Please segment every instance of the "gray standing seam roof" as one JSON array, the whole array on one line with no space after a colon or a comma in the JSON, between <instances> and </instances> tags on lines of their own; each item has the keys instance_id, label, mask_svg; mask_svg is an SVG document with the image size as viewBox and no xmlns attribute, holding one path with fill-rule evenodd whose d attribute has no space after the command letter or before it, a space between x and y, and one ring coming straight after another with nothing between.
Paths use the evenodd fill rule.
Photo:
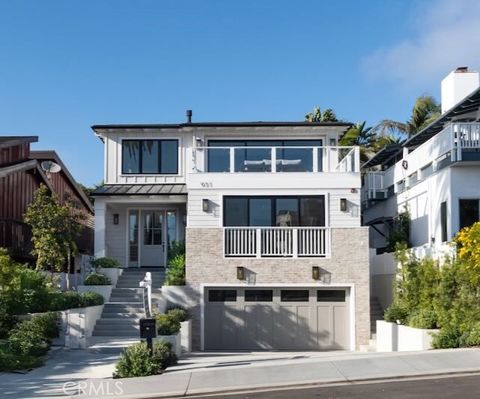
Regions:
<instances>
[{"instance_id":1,"label":"gray standing seam roof","mask_svg":"<svg viewBox=\"0 0 480 399\"><path fill-rule=\"evenodd\" d=\"M92 195L96 196L109 195L187 195L186 184L111 184L99 187L92 192Z\"/></svg>"}]
</instances>

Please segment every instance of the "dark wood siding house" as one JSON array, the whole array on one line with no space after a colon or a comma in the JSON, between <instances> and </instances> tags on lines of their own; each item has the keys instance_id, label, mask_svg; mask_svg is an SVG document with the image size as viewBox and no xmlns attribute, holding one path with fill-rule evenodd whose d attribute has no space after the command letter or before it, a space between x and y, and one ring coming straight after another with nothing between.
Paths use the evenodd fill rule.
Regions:
<instances>
[{"instance_id":1,"label":"dark wood siding house","mask_svg":"<svg viewBox=\"0 0 480 399\"><path fill-rule=\"evenodd\" d=\"M93 208L91 202L77 184L64 164L54 151L30 151L30 144L39 140L37 136L0 136L0 247L6 247L12 256L19 261L32 261L31 250L31 234L29 226L23 222L23 216L28 206L32 201L35 190L43 183L53 192L57 194L61 202L70 201L80 210L83 216L81 222L84 228L77 244L82 253L93 254ZM41 162L46 160L52 161L61 166L61 171L57 173L46 173L41 166Z\"/></svg>"}]
</instances>

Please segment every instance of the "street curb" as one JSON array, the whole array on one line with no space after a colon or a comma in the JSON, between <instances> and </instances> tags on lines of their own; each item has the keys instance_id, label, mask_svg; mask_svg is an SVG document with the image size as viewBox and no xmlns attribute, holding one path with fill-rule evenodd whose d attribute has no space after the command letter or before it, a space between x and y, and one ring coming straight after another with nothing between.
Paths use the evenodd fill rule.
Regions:
<instances>
[{"instance_id":1,"label":"street curb","mask_svg":"<svg viewBox=\"0 0 480 399\"><path fill-rule=\"evenodd\" d=\"M122 395L121 399L149 399L172 398L181 398L179 397L190 398L222 395L231 395L235 394L294 389L307 388L355 385L353 384L379 383L414 380L421 379L428 379L467 376L480 374L480 367L473 369L467 369L456 371L448 371L436 373L427 373L382 377L372 377L349 379L333 379L330 381L321 382L315 381L307 381L296 383L281 384L260 386L248 388L233 387L230 389L221 388L217 389L206 389L191 393L162 393L142 395L141 394L129 395Z\"/></svg>"}]
</instances>

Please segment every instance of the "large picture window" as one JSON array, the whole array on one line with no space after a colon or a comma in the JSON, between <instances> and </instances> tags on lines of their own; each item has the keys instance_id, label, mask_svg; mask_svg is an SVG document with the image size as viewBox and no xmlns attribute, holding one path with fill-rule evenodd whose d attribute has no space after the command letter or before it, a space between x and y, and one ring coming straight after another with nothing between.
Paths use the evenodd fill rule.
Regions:
<instances>
[{"instance_id":1,"label":"large picture window","mask_svg":"<svg viewBox=\"0 0 480 399\"><path fill-rule=\"evenodd\" d=\"M178 174L178 140L122 140L122 174Z\"/></svg>"},{"instance_id":2,"label":"large picture window","mask_svg":"<svg viewBox=\"0 0 480 399\"><path fill-rule=\"evenodd\" d=\"M325 200L324 196L237 196L226 196L224 199L224 226L229 227L254 226L276 226L280 227L301 226L305 226L320 227L325 226Z\"/></svg>"}]
</instances>

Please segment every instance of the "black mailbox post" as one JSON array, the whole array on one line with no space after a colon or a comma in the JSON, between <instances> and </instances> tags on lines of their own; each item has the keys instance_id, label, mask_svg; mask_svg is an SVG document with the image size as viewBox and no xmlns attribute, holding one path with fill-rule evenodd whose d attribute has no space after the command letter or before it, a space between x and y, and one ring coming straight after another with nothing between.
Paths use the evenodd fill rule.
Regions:
<instances>
[{"instance_id":1,"label":"black mailbox post","mask_svg":"<svg viewBox=\"0 0 480 399\"><path fill-rule=\"evenodd\" d=\"M142 339L146 339L148 347L151 353L152 353L153 347L153 343L152 339L156 337L157 336L156 321L154 318L143 318L141 319L140 320L140 338Z\"/></svg>"}]
</instances>

